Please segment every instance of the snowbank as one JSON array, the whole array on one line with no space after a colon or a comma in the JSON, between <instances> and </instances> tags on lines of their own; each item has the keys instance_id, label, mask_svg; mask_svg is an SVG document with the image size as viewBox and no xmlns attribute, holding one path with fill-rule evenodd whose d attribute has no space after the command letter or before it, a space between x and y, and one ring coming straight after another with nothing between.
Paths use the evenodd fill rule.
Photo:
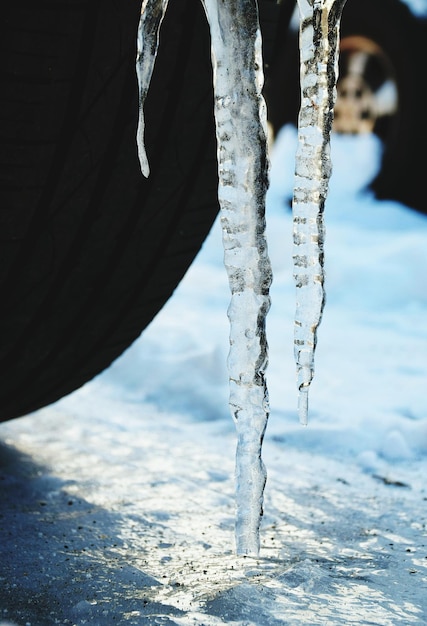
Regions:
<instances>
[{"instance_id":1,"label":"snowbank","mask_svg":"<svg viewBox=\"0 0 427 626\"><path fill-rule=\"evenodd\" d=\"M228 292L218 223L171 301L137 342L109 370L74 394L28 417L1 424L0 617L18 626L54 624L225 624L252 625L425 624L427 620L426 472L427 468L427 405L425 394L427 375L427 219L393 202L378 202L364 188L378 167L379 147L374 137L334 138L332 187L326 210L327 302L319 334L308 428L299 426L293 355L294 286L292 277L290 199L296 131L286 127L275 146L268 203L269 245L274 274L271 311L268 318L270 353L268 380L272 409L264 449L268 473L260 559L234 557L234 427L227 408Z\"/></svg>"}]
</instances>

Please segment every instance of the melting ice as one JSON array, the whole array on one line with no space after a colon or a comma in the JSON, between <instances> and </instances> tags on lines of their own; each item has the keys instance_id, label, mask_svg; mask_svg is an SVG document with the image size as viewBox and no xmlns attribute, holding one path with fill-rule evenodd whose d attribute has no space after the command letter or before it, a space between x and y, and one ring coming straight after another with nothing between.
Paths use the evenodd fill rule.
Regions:
<instances>
[{"instance_id":1,"label":"melting ice","mask_svg":"<svg viewBox=\"0 0 427 626\"><path fill-rule=\"evenodd\" d=\"M230 406L237 430L236 473L237 492L236 545L238 554L259 554L259 532L266 473L261 457L261 448L268 417L268 397L265 378L267 362L267 344L265 330L265 317L270 306L269 289L271 282L271 271L265 236L265 196L267 187L266 110L261 92L263 84L261 41L256 0L230 0L226 3L215 0L202 0L210 28L213 70L219 182L219 197L223 235L224 256L232 297L228 312L230 323L230 349L228 363L230 382ZM143 3L138 35L137 71L140 109L137 141L142 173L147 176L149 169L144 142L144 119L143 108L153 69L158 45L159 31L167 6L167 0L147 0Z\"/></svg>"},{"instance_id":2,"label":"melting ice","mask_svg":"<svg viewBox=\"0 0 427 626\"><path fill-rule=\"evenodd\" d=\"M259 530L266 473L261 457L261 448L268 417L268 398L265 377L267 362L267 346L265 330L265 317L270 306L269 289L271 282L271 271L265 236L265 197L267 186L267 160L266 145L267 125L265 104L261 94L263 79L260 30L259 30L256 0L230 0L226 3L209 0L202 0L210 26L214 80L215 114L218 149L219 197L224 249L224 256L232 297L228 312L230 323L230 349L228 363L230 382L230 405L238 436L236 457L237 501L236 538L237 554L259 554Z\"/></svg>"},{"instance_id":3,"label":"melting ice","mask_svg":"<svg viewBox=\"0 0 427 626\"><path fill-rule=\"evenodd\" d=\"M266 107L262 96L263 69L257 0L201 0L209 23L213 69L219 184L218 194L221 212L225 264L232 296L228 311L230 322L230 349L228 361L230 384L230 406L237 430L236 475L236 546L238 554L258 555L259 535L266 471L260 455L269 412L265 372L268 360L265 321L270 305L269 290L272 276L265 235L265 196L268 184L267 137ZM324 301L323 278L323 211L330 172L329 142L337 69L337 49L339 17L345 0L299 0L301 16L301 64L302 104L299 119L299 146L297 154L294 200L294 271L298 293L295 324L295 348L300 396L299 412L301 422L307 423L308 389L312 379L317 326L320 322ZM149 169L144 142L144 106L157 52L160 28L169 0L143 0L138 34L137 74L139 87L139 118L137 142L142 172L148 177Z\"/></svg>"},{"instance_id":4,"label":"melting ice","mask_svg":"<svg viewBox=\"0 0 427 626\"><path fill-rule=\"evenodd\" d=\"M314 373L314 355L317 337L317 330L321 320L325 298L324 285L324 231L323 212L331 173L330 140L334 104L336 99L336 83L338 71L338 57L339 23L345 0L298 0L300 15L301 106L298 123L298 145L296 159L293 205L294 271L297 294L294 339L294 347L299 395L298 410L300 422L306 426L308 418L308 392Z\"/></svg>"},{"instance_id":5,"label":"melting ice","mask_svg":"<svg viewBox=\"0 0 427 626\"><path fill-rule=\"evenodd\" d=\"M142 172L145 177L149 177L149 165L145 146L144 133L145 129L144 106L150 83L158 50L160 29L168 4L168 0L143 0L137 38L137 50L136 69L139 91L139 116L137 132L137 141L138 155Z\"/></svg>"}]
</instances>

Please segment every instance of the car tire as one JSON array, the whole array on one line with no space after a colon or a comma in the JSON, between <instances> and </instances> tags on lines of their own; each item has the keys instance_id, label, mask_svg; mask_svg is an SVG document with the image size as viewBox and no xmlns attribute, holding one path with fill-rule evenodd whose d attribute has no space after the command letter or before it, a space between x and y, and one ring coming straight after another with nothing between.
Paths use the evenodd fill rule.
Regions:
<instances>
[{"instance_id":1,"label":"car tire","mask_svg":"<svg viewBox=\"0 0 427 626\"><path fill-rule=\"evenodd\" d=\"M200 0L170 2L162 27L159 50L145 107L146 144L151 174L143 179L137 155L138 92L135 67L137 30L141 3L115 0L45 0L39 4L24 0L18 3L8 2L0 24L0 74L2 87L0 95L0 363L2 373L0 389L0 421L18 417L50 404L75 390L109 366L137 338L170 297L199 250L218 212L218 185L209 30ZM275 0L259 0L265 58L272 54L279 13Z\"/></svg>"},{"instance_id":2,"label":"car tire","mask_svg":"<svg viewBox=\"0 0 427 626\"><path fill-rule=\"evenodd\" d=\"M217 214L217 173L209 35L201 3L187 0L171 3L162 27L162 40L146 106L146 144L152 170L149 179L142 178L137 156L136 137L138 102L135 62L140 3L114 0L59 0L36 3L26 0L8 3L1 20L0 169L0 294L0 358L1 362L0 421L17 417L51 403L81 386L111 364L140 334L167 301L197 253Z\"/></svg>"}]
</instances>

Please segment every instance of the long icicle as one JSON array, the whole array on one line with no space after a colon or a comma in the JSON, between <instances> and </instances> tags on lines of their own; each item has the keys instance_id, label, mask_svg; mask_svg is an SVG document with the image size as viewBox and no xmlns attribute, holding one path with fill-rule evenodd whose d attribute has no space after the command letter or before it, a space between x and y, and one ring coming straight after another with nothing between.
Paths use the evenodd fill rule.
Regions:
<instances>
[{"instance_id":1,"label":"long icicle","mask_svg":"<svg viewBox=\"0 0 427 626\"><path fill-rule=\"evenodd\" d=\"M138 154L142 173L145 177L149 177L149 165L146 151L144 135L145 131L144 104L148 91L158 50L160 29L168 4L168 0L144 0L142 4L137 39L137 50L136 69L139 91L139 118L137 132L137 142Z\"/></svg>"},{"instance_id":2,"label":"long icicle","mask_svg":"<svg viewBox=\"0 0 427 626\"><path fill-rule=\"evenodd\" d=\"M330 146L330 134L336 97L336 84L338 72L338 50L340 17L346 0L298 0L300 14L301 106L298 123L298 146L296 160L294 195L293 199L294 275L296 283L297 299L295 319L294 346L299 394L298 410L300 422L306 426L308 418L308 392L314 373L314 355L317 338L317 330L321 320L325 298L324 287L324 228L323 213L331 171Z\"/></svg>"},{"instance_id":3,"label":"long icicle","mask_svg":"<svg viewBox=\"0 0 427 626\"><path fill-rule=\"evenodd\" d=\"M259 555L259 533L266 473L261 457L261 448L269 412L265 373L267 362L267 344L265 332L265 317L270 306L269 289L271 282L271 270L265 237L265 198L268 176L266 137L266 109L261 93L263 79L261 41L256 0L202 0L210 26L214 75L215 116L218 147L219 192L225 261L232 295L228 313L230 321L230 349L228 363L230 382L230 406L237 432L236 471L236 548L238 554Z\"/></svg>"}]
</instances>

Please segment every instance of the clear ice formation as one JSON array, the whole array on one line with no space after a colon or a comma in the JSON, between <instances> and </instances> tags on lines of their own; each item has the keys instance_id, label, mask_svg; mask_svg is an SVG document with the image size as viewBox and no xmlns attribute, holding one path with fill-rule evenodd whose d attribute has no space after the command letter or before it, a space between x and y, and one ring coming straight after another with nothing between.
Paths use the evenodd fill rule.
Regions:
<instances>
[{"instance_id":1,"label":"clear ice formation","mask_svg":"<svg viewBox=\"0 0 427 626\"><path fill-rule=\"evenodd\" d=\"M160 28L168 5L168 0L143 0L141 8L141 15L139 23L137 38L137 51L136 68L139 90L139 117L137 131L137 141L138 155L142 173L145 177L149 177L149 165L145 145L144 134L145 130L144 105L148 91L153 71L158 49Z\"/></svg>"},{"instance_id":2,"label":"clear ice formation","mask_svg":"<svg viewBox=\"0 0 427 626\"><path fill-rule=\"evenodd\" d=\"M261 457L261 449L269 411L265 374L267 363L267 345L265 329L265 318L270 306L269 290L272 276L265 235L265 196L268 184L267 137L266 107L262 96L263 76L261 41L256 0L202 0L210 27L214 78L215 117L218 148L219 196L225 261L232 297L228 312L230 323L230 350L228 360L230 383L230 406L237 432L236 471L236 544L237 554L259 554L259 533L266 473Z\"/></svg>"},{"instance_id":3,"label":"clear ice formation","mask_svg":"<svg viewBox=\"0 0 427 626\"><path fill-rule=\"evenodd\" d=\"M294 275L297 294L294 335L294 349L297 371L297 381L299 393L298 408L300 422L306 426L308 419L308 392L314 373L314 355L317 338L317 330L321 320L325 300L324 283L324 226L323 215L329 180L331 174L330 137L336 93L336 83L338 72L338 50L340 17L346 0L298 0L300 15L300 50L301 106L298 123L298 145L296 159L293 205Z\"/></svg>"},{"instance_id":4,"label":"clear ice formation","mask_svg":"<svg viewBox=\"0 0 427 626\"><path fill-rule=\"evenodd\" d=\"M269 292L272 276L265 235L265 196L268 185L267 130L266 107L262 96L263 70L257 0L201 0L210 26L213 70L219 182L218 196L220 205L225 264L232 296L228 311L230 322L230 350L228 360L230 384L230 407L237 431L236 470L236 550L239 555L259 555L259 536L266 472L261 456L262 444L269 413L268 394L265 376L268 358L265 322L270 305ZM316 332L321 319L324 301L323 242L324 238L323 211L331 169L329 150L329 137L336 94L337 48L340 16L345 0L298 0L301 16L301 80L302 102L299 120L299 147L297 153L293 206L294 218L294 270L297 292L295 327L295 350L300 398L299 412L301 423L307 423L308 391L313 375ZM160 28L169 0L143 0L138 32L137 73L139 88L139 117L137 143L142 173L148 177L149 167L144 141L144 107L158 48Z\"/></svg>"},{"instance_id":5,"label":"clear ice formation","mask_svg":"<svg viewBox=\"0 0 427 626\"><path fill-rule=\"evenodd\" d=\"M261 457L261 449L269 411L265 374L267 363L267 345L265 329L265 318L270 306L269 289L271 282L271 270L265 237L265 196L268 184L267 133L266 107L262 96L263 76L261 41L256 0L201 0L210 26L213 70L219 182L218 194L221 212L225 264L232 294L228 314L230 321L230 350L228 360L230 384L230 408L235 422L237 434L236 469L236 553L257 555L259 551L259 533L266 473ZM138 34L137 76L139 85L140 107L137 143L142 172L147 177L149 170L144 141L144 119L143 110L156 56L161 23L167 7L167 0L144 0Z\"/></svg>"}]
</instances>

